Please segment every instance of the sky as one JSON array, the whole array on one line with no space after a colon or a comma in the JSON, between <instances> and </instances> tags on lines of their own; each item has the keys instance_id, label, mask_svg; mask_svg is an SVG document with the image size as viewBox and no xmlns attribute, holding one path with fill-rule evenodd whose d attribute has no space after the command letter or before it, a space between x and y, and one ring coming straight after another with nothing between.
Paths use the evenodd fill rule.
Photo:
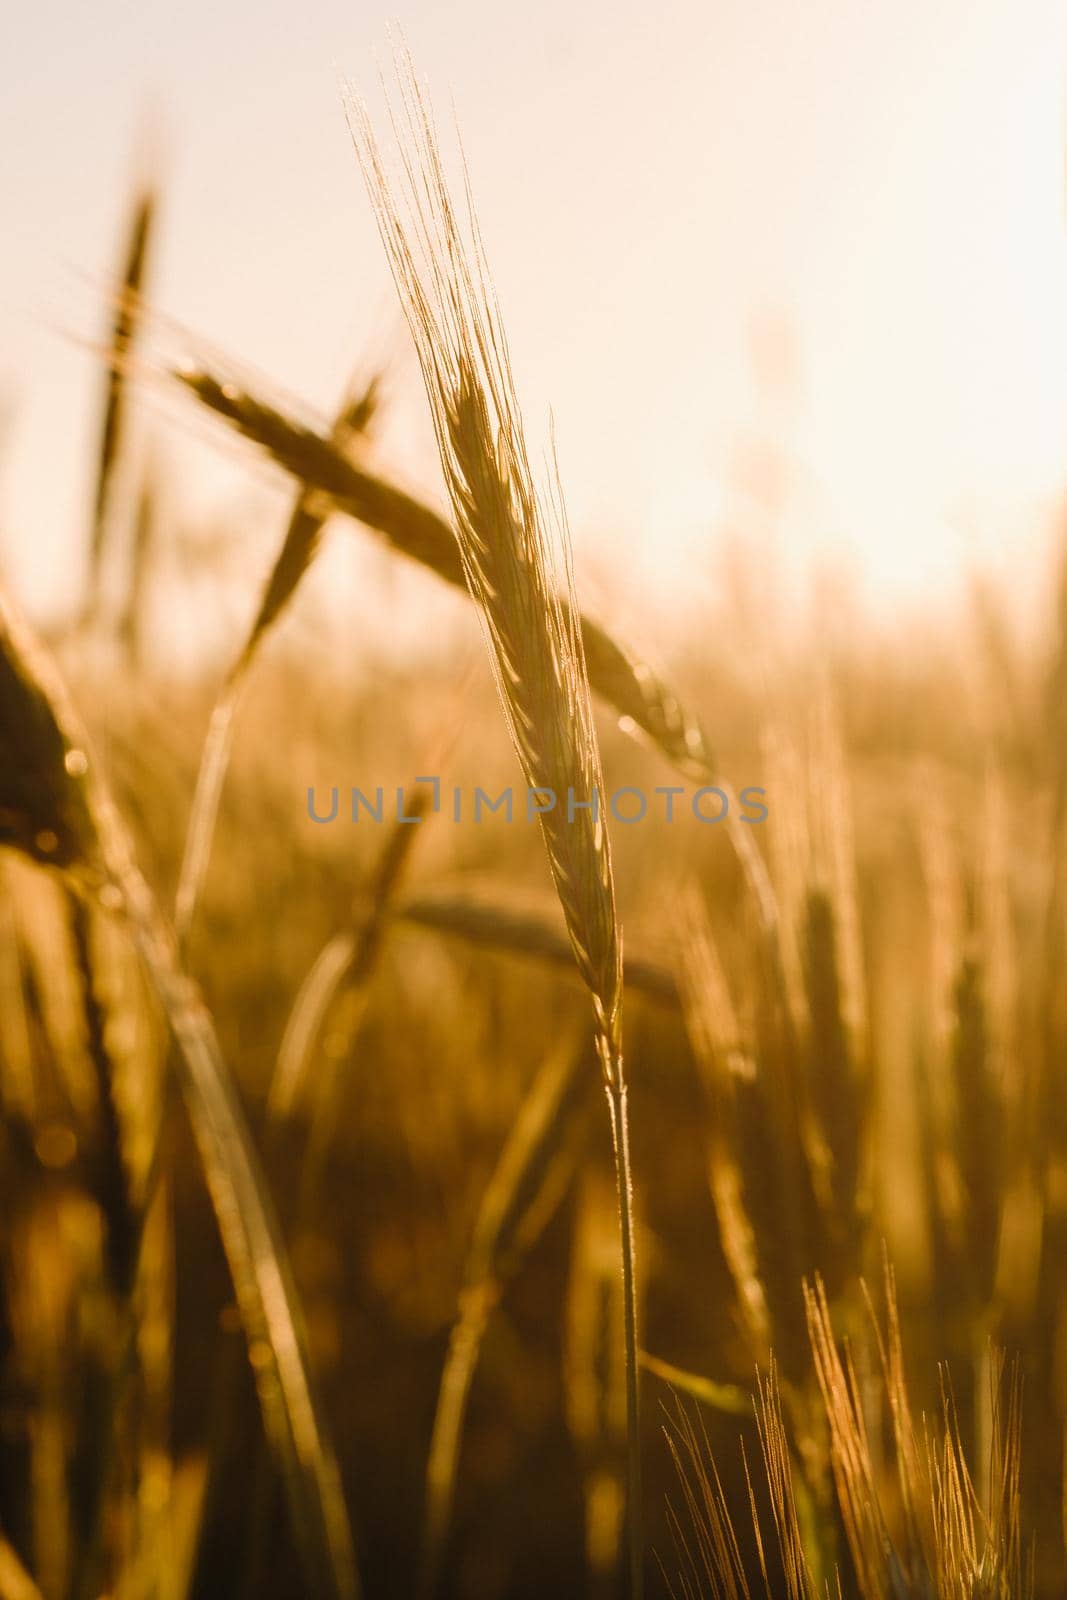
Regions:
<instances>
[{"instance_id":1,"label":"sky","mask_svg":"<svg viewBox=\"0 0 1067 1600\"><path fill-rule=\"evenodd\" d=\"M101 336L132 177L153 153L164 195L151 298L168 317L328 415L356 363L387 352L392 364L385 440L402 470L432 486L423 405L344 118L343 81L377 100L390 23L399 23L446 126L455 105L526 413L539 439L551 412L579 557L613 558L641 596L670 604L736 517L739 451L771 434L792 467L778 536L797 569L831 556L887 607L942 593L975 561L1003 574L1038 565L1048 510L1062 487L1067 418L1067 250L1063 231L1067 9L1060 0L670 0L656 8L623 0L542 0L536 7L458 0L450 4L256 0L96 0L91 7L39 0L0 19L0 217L0 561L37 608L62 607L77 592L98 421L100 375L83 343ZM180 490L206 517L225 514L249 481L249 461L155 390L147 396L152 425L189 455Z\"/></svg>"}]
</instances>

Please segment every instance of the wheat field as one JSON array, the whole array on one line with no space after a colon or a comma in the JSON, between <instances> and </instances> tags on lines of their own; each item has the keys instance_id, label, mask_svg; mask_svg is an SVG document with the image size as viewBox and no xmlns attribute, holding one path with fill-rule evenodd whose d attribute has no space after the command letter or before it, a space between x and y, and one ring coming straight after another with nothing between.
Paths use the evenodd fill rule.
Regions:
<instances>
[{"instance_id":1,"label":"wheat field","mask_svg":"<svg viewBox=\"0 0 1067 1600\"><path fill-rule=\"evenodd\" d=\"M81 613L38 639L5 586L0 609L0 1600L585 1596L895 1600L1051 1600L1067 1591L1067 1109L1063 989L1067 906L1067 579L1053 571L1044 623L1022 632L994 589L975 582L965 625L875 636L832 595L810 628L776 631L755 555L722 565L701 635L635 644L587 603L571 549L561 474L528 443L489 267L465 181L451 182L427 101L401 56L391 142L353 98L348 119L416 353L440 457L443 494L432 504L382 470L375 439L389 424L382 372L363 375L331 420L315 420L160 318L151 301L158 194L133 195L98 373L102 420ZM284 488L289 510L245 571L224 652L180 661L160 645L168 616L202 591L203 536L160 488L167 434L143 447L145 393ZM414 573L419 605L454 604L436 654L330 652L314 579L325 547L346 541L374 553L348 625L399 604L392 569Z\"/></svg>"}]
</instances>

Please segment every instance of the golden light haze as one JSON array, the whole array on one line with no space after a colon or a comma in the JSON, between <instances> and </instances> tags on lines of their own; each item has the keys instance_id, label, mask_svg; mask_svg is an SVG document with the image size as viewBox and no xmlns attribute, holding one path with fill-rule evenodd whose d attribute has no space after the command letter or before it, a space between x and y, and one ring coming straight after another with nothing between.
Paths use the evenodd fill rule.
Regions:
<instances>
[{"instance_id":1,"label":"golden light haze","mask_svg":"<svg viewBox=\"0 0 1067 1600\"><path fill-rule=\"evenodd\" d=\"M777 535L798 571L823 549L845 554L869 594L908 599L945 592L965 563L1010 564L1044 555L1042 515L1059 491L1067 423L1067 261L1063 233L1064 78L1067 12L1053 0L817 1L810 5L672 0L663 8L554 0L531 9L466 0L450 7L404 6L397 17L441 107L454 97L527 415L536 425L552 408L580 559L602 540L625 549L644 604L671 589L679 551L707 543L730 506L737 449L772 422L796 467ZM328 413L360 353L404 350L340 103L339 74L373 93L392 10L323 0L297 6L107 1L75 11L51 1L6 12L0 201L9 225L0 267L0 380L6 428L0 489L4 561L37 607L60 607L77 593L80 517L94 460L97 384L87 356L56 330L98 333L139 129L156 128L166 209L153 300L182 323ZM247 492L248 458L191 441L180 493L204 509L234 506ZM386 436L397 458L418 477L431 459L414 366L394 360ZM791 329L798 373L788 404L752 381L751 326L769 318Z\"/></svg>"}]
</instances>

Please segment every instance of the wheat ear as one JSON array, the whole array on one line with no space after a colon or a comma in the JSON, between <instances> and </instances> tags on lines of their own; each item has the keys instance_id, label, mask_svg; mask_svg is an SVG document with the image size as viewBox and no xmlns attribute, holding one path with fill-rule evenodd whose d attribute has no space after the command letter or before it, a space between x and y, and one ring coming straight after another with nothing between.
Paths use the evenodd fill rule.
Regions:
<instances>
[{"instance_id":1,"label":"wheat ear","mask_svg":"<svg viewBox=\"0 0 1067 1600\"><path fill-rule=\"evenodd\" d=\"M389 180L365 106L351 103L350 122L384 244L419 359L431 411L466 584L480 613L506 719L529 788L558 802L539 816L549 861L577 964L592 996L597 1044L610 1109L620 1199L627 1371L631 1590L636 1598L643 1590L636 1309L629 1145L621 1033L622 960L608 837L598 805L603 786L561 501L551 519L534 485L503 332L468 194L468 227L462 226L448 189L431 117L406 58L400 60L402 175L395 185ZM552 568L560 570L568 603L562 604ZM552 562L554 524L559 560ZM570 809L574 799L591 809Z\"/></svg>"},{"instance_id":2,"label":"wheat ear","mask_svg":"<svg viewBox=\"0 0 1067 1600\"><path fill-rule=\"evenodd\" d=\"M325 435L215 370L192 365L170 371L206 408L223 419L293 477L320 490L339 511L382 536L391 547L454 586L464 586L464 574L452 528L434 510L345 457ZM588 615L577 618L589 679L594 692L617 714L620 728L631 735L641 735L682 774L696 783L724 786L698 719L650 663L618 641ZM784 985L778 907L766 865L750 829L739 818L733 796L724 826L747 884L777 982ZM559 599L567 617L568 598Z\"/></svg>"}]
</instances>

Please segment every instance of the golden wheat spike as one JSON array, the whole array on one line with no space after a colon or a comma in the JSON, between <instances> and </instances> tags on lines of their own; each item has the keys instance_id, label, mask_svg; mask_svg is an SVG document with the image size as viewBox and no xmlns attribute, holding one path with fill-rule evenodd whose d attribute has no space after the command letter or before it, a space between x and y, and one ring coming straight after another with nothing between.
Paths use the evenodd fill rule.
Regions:
<instances>
[{"instance_id":1,"label":"golden wheat spike","mask_svg":"<svg viewBox=\"0 0 1067 1600\"><path fill-rule=\"evenodd\" d=\"M401 178L390 180L365 107L351 104L350 123L382 239L420 364L453 515L462 572L480 615L506 721L529 789L555 802L538 819L576 962L592 998L598 1053L607 1094L616 1156L621 1235L629 1456L629 1560L632 1600L644 1592L634 1240L626 1089L621 1051L622 953L608 835L600 811L603 783L559 480L552 501L539 494L533 478L504 335L468 191L465 227L452 202L428 105L405 55L398 62Z\"/></svg>"}]
</instances>

